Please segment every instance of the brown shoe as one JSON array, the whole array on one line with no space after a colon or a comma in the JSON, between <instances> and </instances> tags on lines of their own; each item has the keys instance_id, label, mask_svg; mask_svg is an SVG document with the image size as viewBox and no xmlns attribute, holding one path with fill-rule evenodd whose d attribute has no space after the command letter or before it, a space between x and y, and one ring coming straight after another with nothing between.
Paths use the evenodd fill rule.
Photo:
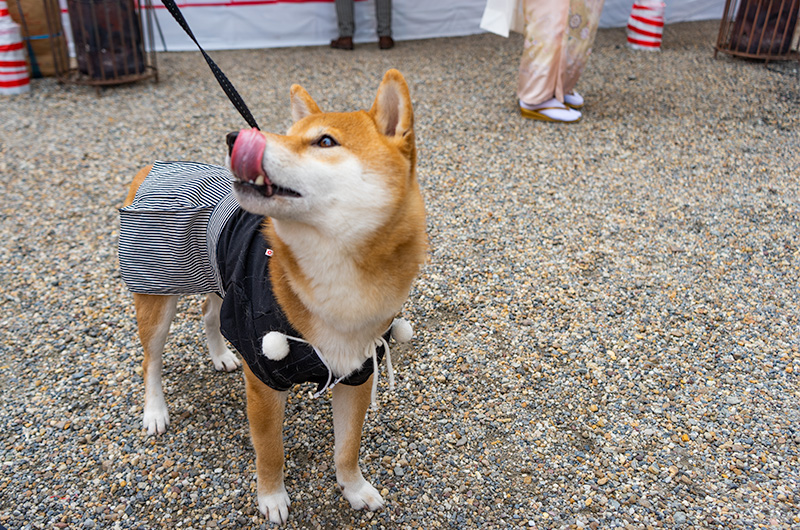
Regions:
<instances>
[{"instance_id":1,"label":"brown shoe","mask_svg":"<svg viewBox=\"0 0 800 530\"><path fill-rule=\"evenodd\" d=\"M348 50L353 50L354 48L352 37L339 37L338 39L332 40L330 44L331 48L337 49Z\"/></svg>"},{"instance_id":2,"label":"brown shoe","mask_svg":"<svg viewBox=\"0 0 800 530\"><path fill-rule=\"evenodd\" d=\"M391 36L382 36L380 37L379 38L379 49L384 50L386 50L390 49L394 47L394 42Z\"/></svg>"}]
</instances>

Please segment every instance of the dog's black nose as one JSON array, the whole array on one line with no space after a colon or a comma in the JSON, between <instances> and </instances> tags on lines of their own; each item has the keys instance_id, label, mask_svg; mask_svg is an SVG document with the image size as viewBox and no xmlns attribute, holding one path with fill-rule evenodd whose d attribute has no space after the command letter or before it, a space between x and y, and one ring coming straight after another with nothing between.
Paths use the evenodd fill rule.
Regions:
<instances>
[{"instance_id":1,"label":"dog's black nose","mask_svg":"<svg viewBox=\"0 0 800 530\"><path fill-rule=\"evenodd\" d=\"M232 149L233 151L234 144L239 133L238 132L231 132L226 135L226 143L227 141L229 155L232 154Z\"/></svg>"}]
</instances>

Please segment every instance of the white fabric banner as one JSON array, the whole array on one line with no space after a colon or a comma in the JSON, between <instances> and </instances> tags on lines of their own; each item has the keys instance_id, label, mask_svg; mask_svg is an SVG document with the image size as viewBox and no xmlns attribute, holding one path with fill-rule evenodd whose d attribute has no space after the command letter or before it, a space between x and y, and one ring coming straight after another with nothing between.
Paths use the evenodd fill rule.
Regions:
<instances>
[{"instance_id":1,"label":"white fabric banner","mask_svg":"<svg viewBox=\"0 0 800 530\"><path fill-rule=\"evenodd\" d=\"M725 0L664 0L666 5L665 12L665 24L681 22L704 20L721 19L723 14L725 4ZM600 27L625 27L633 5L633 0L606 0L600 19Z\"/></svg>"},{"instance_id":2,"label":"white fabric banner","mask_svg":"<svg viewBox=\"0 0 800 530\"><path fill-rule=\"evenodd\" d=\"M179 0L178 4L199 42L207 50L326 45L338 35L334 0ZM485 32L479 27L488 0L394 0L392 4L392 33L396 41L469 35ZM721 18L725 0L666 0L666 23ZM194 51L196 47L158 0L153 0L153 10L158 19L169 51ZM355 6L356 32L354 39L356 43L377 41L374 0L357 0ZM600 21L600 27L626 27L633 0L606 0ZM156 26L155 33L155 47L161 52L163 48Z\"/></svg>"},{"instance_id":3,"label":"white fabric banner","mask_svg":"<svg viewBox=\"0 0 800 530\"><path fill-rule=\"evenodd\" d=\"M326 45L338 35L336 14L333 1L297 1L284 2L271 0L238 2L209 0L192 0L184 3L178 0L178 5L200 44L207 50ZM487 0L394 0L392 8L392 34L395 40L406 40L469 35L485 32L478 27ZM158 18L169 51L197 50L193 43L158 0L153 0L155 13ZM374 0L364 0L355 2L356 31L354 37L356 43L377 41ZM158 51L163 51L160 36L155 28L155 46Z\"/></svg>"}]
</instances>

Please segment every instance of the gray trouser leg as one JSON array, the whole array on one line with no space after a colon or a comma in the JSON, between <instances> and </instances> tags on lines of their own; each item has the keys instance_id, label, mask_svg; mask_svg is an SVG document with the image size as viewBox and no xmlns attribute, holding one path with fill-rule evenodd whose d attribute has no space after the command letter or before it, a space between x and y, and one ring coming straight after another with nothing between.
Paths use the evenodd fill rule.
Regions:
<instances>
[{"instance_id":1,"label":"gray trouser leg","mask_svg":"<svg viewBox=\"0 0 800 530\"><path fill-rule=\"evenodd\" d=\"M375 0L376 6L377 34L379 37L386 36L391 36L391 0Z\"/></svg>"},{"instance_id":2,"label":"gray trouser leg","mask_svg":"<svg viewBox=\"0 0 800 530\"><path fill-rule=\"evenodd\" d=\"M354 0L335 0L335 6L337 15L339 35L341 37L352 37L355 29L354 14Z\"/></svg>"}]
</instances>

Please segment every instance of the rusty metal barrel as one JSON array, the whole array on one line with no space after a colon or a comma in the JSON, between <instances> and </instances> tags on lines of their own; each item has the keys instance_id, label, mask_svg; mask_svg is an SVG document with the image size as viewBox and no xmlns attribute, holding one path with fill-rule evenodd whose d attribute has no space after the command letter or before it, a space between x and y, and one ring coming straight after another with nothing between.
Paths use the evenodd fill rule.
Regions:
<instances>
[{"instance_id":1,"label":"rusty metal barrel","mask_svg":"<svg viewBox=\"0 0 800 530\"><path fill-rule=\"evenodd\" d=\"M715 49L715 58L718 51L736 56L767 61L778 60L797 59L796 42L796 34L798 27L798 13L800 9L800 0L726 0L725 8Z\"/></svg>"},{"instance_id":2,"label":"rusty metal barrel","mask_svg":"<svg viewBox=\"0 0 800 530\"><path fill-rule=\"evenodd\" d=\"M150 78L158 80L152 28L152 8L150 0L66 0L74 44L75 60L70 64L60 64L57 74L61 82L99 86L123 84ZM58 4L57 0L43 0L52 7L49 11L56 11ZM146 46L143 27L146 23L149 38ZM57 24L61 21L54 16L51 23Z\"/></svg>"}]
</instances>

